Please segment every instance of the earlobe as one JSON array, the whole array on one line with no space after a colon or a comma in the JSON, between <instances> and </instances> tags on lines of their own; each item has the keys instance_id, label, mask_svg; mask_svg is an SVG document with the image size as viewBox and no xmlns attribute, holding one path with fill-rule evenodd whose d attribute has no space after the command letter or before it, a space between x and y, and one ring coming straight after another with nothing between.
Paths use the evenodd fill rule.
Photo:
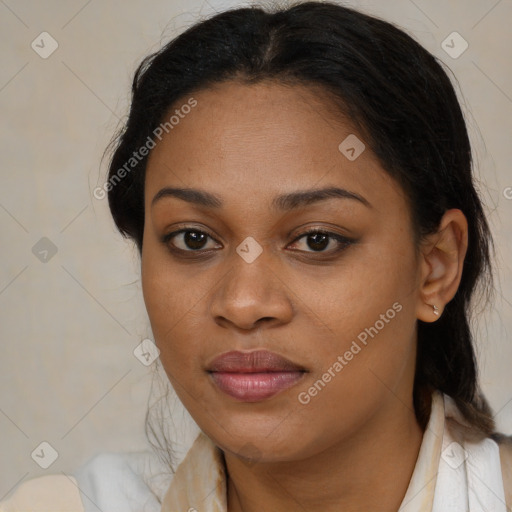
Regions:
<instances>
[{"instance_id":1,"label":"earlobe","mask_svg":"<svg viewBox=\"0 0 512 512\"><path fill-rule=\"evenodd\" d=\"M428 236L422 244L420 266L421 279L419 287L419 293L417 309L417 318L425 322L434 322L440 317L446 304L455 296L461 280L463 264L467 249L467 242L468 234L467 221L461 210L452 209L445 212L436 232Z\"/></svg>"}]
</instances>

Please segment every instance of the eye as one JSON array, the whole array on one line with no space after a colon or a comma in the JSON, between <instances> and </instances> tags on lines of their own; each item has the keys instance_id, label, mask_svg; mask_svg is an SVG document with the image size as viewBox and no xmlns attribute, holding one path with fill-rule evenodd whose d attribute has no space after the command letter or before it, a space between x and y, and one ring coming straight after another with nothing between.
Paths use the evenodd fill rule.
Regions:
<instances>
[{"instance_id":1,"label":"eye","mask_svg":"<svg viewBox=\"0 0 512 512\"><path fill-rule=\"evenodd\" d=\"M203 230L192 228L183 228L165 235L161 238L162 243L168 247L171 251L179 253L206 253L213 249L223 248L213 237ZM334 254L341 251L354 242L354 241L337 233L330 232L319 229L312 229L301 234L288 246L299 252L320 253Z\"/></svg>"},{"instance_id":2,"label":"eye","mask_svg":"<svg viewBox=\"0 0 512 512\"><path fill-rule=\"evenodd\" d=\"M337 233L329 232L316 229L312 229L298 236L291 245L302 245L296 243L304 238L301 249L299 246L299 251L307 252L334 253L342 250L354 241Z\"/></svg>"},{"instance_id":3,"label":"eye","mask_svg":"<svg viewBox=\"0 0 512 512\"><path fill-rule=\"evenodd\" d=\"M190 252L197 252L217 248L215 245L208 247L208 239L215 241L208 233L197 229L192 229L183 229L167 234L162 238L162 242L170 247L181 251Z\"/></svg>"}]
</instances>

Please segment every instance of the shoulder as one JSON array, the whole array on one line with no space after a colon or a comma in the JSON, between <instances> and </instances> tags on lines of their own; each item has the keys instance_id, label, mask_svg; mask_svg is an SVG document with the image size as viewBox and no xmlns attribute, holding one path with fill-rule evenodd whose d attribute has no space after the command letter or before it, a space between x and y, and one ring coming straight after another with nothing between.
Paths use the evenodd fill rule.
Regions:
<instances>
[{"instance_id":1,"label":"shoulder","mask_svg":"<svg viewBox=\"0 0 512 512\"><path fill-rule=\"evenodd\" d=\"M507 504L508 510L512 511L512 436L500 436L497 440L499 448L501 467L503 478L506 502Z\"/></svg>"},{"instance_id":2,"label":"shoulder","mask_svg":"<svg viewBox=\"0 0 512 512\"><path fill-rule=\"evenodd\" d=\"M455 440L464 444L465 449L472 451L473 456L477 456L477 460L476 467L484 474L491 478L497 478L501 477L507 510L507 512L512 512L512 436L508 436L500 433L495 433L487 437L482 437L465 419L453 400L449 396L444 395L446 419L446 425Z\"/></svg>"},{"instance_id":3,"label":"shoulder","mask_svg":"<svg viewBox=\"0 0 512 512\"><path fill-rule=\"evenodd\" d=\"M137 452L123 453L103 452L92 457L68 475L49 475L32 479L20 485L8 500L0 503L0 512L54 512L58 510L69 512L85 512L101 510L108 512L160 512L162 497L170 483L171 473L152 452Z\"/></svg>"},{"instance_id":4,"label":"shoulder","mask_svg":"<svg viewBox=\"0 0 512 512\"><path fill-rule=\"evenodd\" d=\"M48 475L29 480L19 485L10 498L4 501L0 502L0 512L49 512L59 510L69 512L84 512L84 510L78 489L76 479L71 476L65 475Z\"/></svg>"},{"instance_id":5,"label":"shoulder","mask_svg":"<svg viewBox=\"0 0 512 512\"><path fill-rule=\"evenodd\" d=\"M160 511L160 505L162 498L171 480L170 470L159 461L155 454L144 451L140 452L121 453L103 452L93 457L72 473L77 482L86 512L99 508L109 512L137 512L142 511L147 512Z\"/></svg>"}]
</instances>

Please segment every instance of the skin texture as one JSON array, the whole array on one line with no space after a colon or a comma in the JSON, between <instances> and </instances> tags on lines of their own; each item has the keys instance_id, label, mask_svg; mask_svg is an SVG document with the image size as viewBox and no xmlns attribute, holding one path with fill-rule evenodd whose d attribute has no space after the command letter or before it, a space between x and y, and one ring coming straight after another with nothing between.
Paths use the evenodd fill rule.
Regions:
<instances>
[{"instance_id":1,"label":"skin texture","mask_svg":"<svg viewBox=\"0 0 512 512\"><path fill-rule=\"evenodd\" d=\"M178 395L200 428L224 451L228 475L228 505L230 512L278 510L365 510L395 511L403 499L416 461L423 434L414 415L412 395L415 366L417 318L427 322L438 320L431 305L436 303L440 314L458 288L467 242L467 224L460 210L447 211L438 230L415 247L409 204L400 186L386 173L368 147L352 162L337 147L348 135L357 133L319 89L265 82L249 85L227 82L193 94L198 105L152 149L147 168L145 196L146 215L142 256L142 281L145 302L164 368ZM218 389L205 369L217 355L230 350L250 351L257 349L270 350L307 369L300 382L271 398L251 403L237 401ZM402 307L367 343L306 405L297 400L348 350L361 332L374 325L395 303ZM329 186L339 187L361 195L370 206L353 199L329 198L286 211L272 210L271 201L280 194ZM196 188L218 196L223 205L214 209L167 195L151 205L154 196L164 187ZM321 253L304 237L296 239L309 228L332 232L354 240L345 245L331 239ZM164 243L161 237L184 227L209 234L201 254L186 246L182 233ZM253 237L264 251L249 264L235 250L246 237ZM169 250L173 245L184 250L181 257Z\"/></svg>"}]
</instances>

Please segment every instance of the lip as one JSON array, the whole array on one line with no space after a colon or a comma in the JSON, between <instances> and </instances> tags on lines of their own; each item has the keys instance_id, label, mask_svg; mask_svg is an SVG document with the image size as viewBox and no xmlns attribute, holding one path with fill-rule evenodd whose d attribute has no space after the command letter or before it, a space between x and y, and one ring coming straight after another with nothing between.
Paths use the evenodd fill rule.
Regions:
<instances>
[{"instance_id":1,"label":"lip","mask_svg":"<svg viewBox=\"0 0 512 512\"><path fill-rule=\"evenodd\" d=\"M264 350L259 350L248 352L232 351L222 354L214 359L207 370L218 389L231 397L244 402L255 402L267 399L289 388L301 380L306 370L302 367L275 353Z\"/></svg>"}]
</instances>

